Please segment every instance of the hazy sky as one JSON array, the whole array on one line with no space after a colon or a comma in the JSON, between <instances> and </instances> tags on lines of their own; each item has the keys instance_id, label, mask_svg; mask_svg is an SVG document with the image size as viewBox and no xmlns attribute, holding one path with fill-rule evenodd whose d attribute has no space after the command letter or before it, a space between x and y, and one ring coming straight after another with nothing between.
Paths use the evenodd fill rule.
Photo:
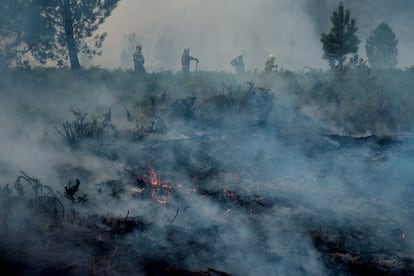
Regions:
<instances>
[{"instance_id":1,"label":"hazy sky","mask_svg":"<svg viewBox=\"0 0 414 276\"><path fill-rule=\"evenodd\" d=\"M154 71L165 69L179 70L183 46L191 47L191 54L200 59L199 66L201 70L218 70L231 71L230 60L239 52L243 52L247 70L262 70L266 57L270 54L275 54L277 63L283 68L295 70L308 66L315 68L327 68L327 62L323 60L320 39L320 33L315 24L315 14L310 14L307 0L186 0L121 0L111 17L105 22L102 29L109 33L103 48L103 56L96 59L94 63L109 68L132 67L132 60L129 65L121 62L121 52L128 49L127 35L135 33L143 47L147 70ZM365 56L365 43L367 34L383 21L388 22L400 39L399 50L399 65L403 67L414 63L412 32L406 20L413 21L403 13L386 13L390 9L385 7L382 12L371 10L364 12L363 6L372 7L372 2L367 0L363 3L344 1L346 7L351 9L351 13L357 17L361 42L359 51L361 56ZM337 3L331 3L333 7Z\"/></svg>"},{"instance_id":2,"label":"hazy sky","mask_svg":"<svg viewBox=\"0 0 414 276\"><path fill-rule=\"evenodd\" d=\"M325 66L325 62L321 60L322 53L320 48L319 35L314 29L311 22L299 1L281 0L277 1L267 0L225 0L122 0L112 16L108 19L103 28L108 32L108 39L104 47L104 56L98 59L103 66L115 67L120 66L120 56L123 49L127 49L127 42L124 36L135 32L143 45L147 68L151 70L158 70L162 67L175 70L179 69L183 46L191 47L191 54L200 59L199 68L209 70L231 70L230 61L239 51L243 52L247 69L262 69L267 55L274 54L277 62L284 68L295 69L311 65L315 67Z\"/></svg>"}]
</instances>

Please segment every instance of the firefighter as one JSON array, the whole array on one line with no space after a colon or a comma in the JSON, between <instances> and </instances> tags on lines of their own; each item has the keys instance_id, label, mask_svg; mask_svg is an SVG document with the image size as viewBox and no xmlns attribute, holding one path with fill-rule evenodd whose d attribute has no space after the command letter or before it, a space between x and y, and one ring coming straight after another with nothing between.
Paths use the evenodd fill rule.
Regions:
<instances>
[{"instance_id":1,"label":"firefighter","mask_svg":"<svg viewBox=\"0 0 414 276\"><path fill-rule=\"evenodd\" d=\"M241 52L235 58L231 60L230 64L234 67L237 74L243 74L245 71L244 63L243 58L243 56Z\"/></svg>"},{"instance_id":2,"label":"firefighter","mask_svg":"<svg viewBox=\"0 0 414 276\"><path fill-rule=\"evenodd\" d=\"M274 68L277 68L278 66L274 64L275 59L274 55L269 55L268 59L266 60L265 67L265 74L268 74L272 72Z\"/></svg>"},{"instance_id":3,"label":"firefighter","mask_svg":"<svg viewBox=\"0 0 414 276\"><path fill-rule=\"evenodd\" d=\"M182 67L182 71L184 75L189 75L190 69L190 64L191 60L195 60L198 65L199 60L198 59L191 56L190 53L190 48L186 47L185 46L184 51L181 60Z\"/></svg>"},{"instance_id":4,"label":"firefighter","mask_svg":"<svg viewBox=\"0 0 414 276\"><path fill-rule=\"evenodd\" d=\"M142 46L137 44L136 49L133 55L134 67L134 69L137 74L137 75L141 76L146 74L146 71L144 67L145 60L142 51Z\"/></svg>"}]
</instances>

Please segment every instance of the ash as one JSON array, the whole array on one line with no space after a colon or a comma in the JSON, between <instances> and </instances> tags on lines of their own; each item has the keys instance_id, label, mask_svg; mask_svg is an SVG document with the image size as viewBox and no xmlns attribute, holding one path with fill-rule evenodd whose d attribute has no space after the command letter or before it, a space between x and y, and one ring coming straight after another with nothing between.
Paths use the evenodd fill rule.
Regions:
<instances>
[{"instance_id":1,"label":"ash","mask_svg":"<svg viewBox=\"0 0 414 276\"><path fill-rule=\"evenodd\" d=\"M0 202L1 268L15 275L40 275L49 274L72 275L92 274L103 275L352 275L402 275L414 273L414 254L412 164L414 147L408 114L398 120L392 108L379 113L366 100L363 118L357 121L349 109L354 106L343 98L338 112L331 112L335 102L310 100L312 89L324 89L324 83L315 86L324 75L318 72L300 73L279 72L270 80L254 74L243 81L230 74L202 72L187 79L179 75L155 73L138 80L128 73L113 72L110 80L105 72L84 72L85 76L68 75L64 70L56 72L39 80L34 73L26 73L25 81L14 82L19 76L12 74L2 85L1 121L4 131L0 135L2 145ZM413 112L407 107L401 103L398 112Z\"/></svg>"}]
</instances>

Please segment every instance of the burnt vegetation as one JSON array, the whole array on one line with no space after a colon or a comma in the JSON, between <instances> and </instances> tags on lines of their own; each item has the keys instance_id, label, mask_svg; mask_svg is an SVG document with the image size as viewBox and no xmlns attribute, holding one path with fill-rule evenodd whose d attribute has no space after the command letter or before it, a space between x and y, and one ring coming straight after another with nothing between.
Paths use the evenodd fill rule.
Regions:
<instances>
[{"instance_id":1,"label":"burnt vegetation","mask_svg":"<svg viewBox=\"0 0 414 276\"><path fill-rule=\"evenodd\" d=\"M94 115L90 116L86 113L79 110L71 110L71 112L75 118L75 119L71 121L67 121L62 124L61 128L55 128L56 132L60 136L72 147L76 147L81 141L86 140L97 140L103 138L107 133L115 134L116 132L114 125L111 122L111 111L103 115L103 118L99 118Z\"/></svg>"},{"instance_id":2,"label":"burnt vegetation","mask_svg":"<svg viewBox=\"0 0 414 276\"><path fill-rule=\"evenodd\" d=\"M0 247L16 253L1 256L2 263L16 273L103 274L125 274L135 271L150 275L229 275L241 273L237 267L240 258L225 256L229 252L255 252L251 259L260 264L260 273L269 273L285 266L293 269L293 274L312 273L319 271L355 274L413 274L413 259L405 219L390 219L390 213L379 214L369 208L356 216L346 215L344 220L337 220L336 208L326 208L306 199L306 195L292 187L303 185L303 189L325 189L319 185L329 185L329 177L342 177L347 184L347 194L361 193L355 199L358 203L387 209L388 200L366 197L367 191L351 175L352 165L344 163L342 170L322 161L326 158L347 158L348 151L356 151L356 158L369 169L365 181L373 181L378 169L389 161L388 152L396 147L409 147L401 135L412 130L414 99L411 95L412 69L381 71L361 66L342 71L341 75L331 71L276 72L270 77L251 74L249 81L241 82L226 74L218 78L216 73L203 72L184 82L175 80L181 75L160 74L137 80L127 72L87 71L76 77L63 70L8 72L10 78L25 76L26 81L43 77L35 83L43 93L64 93L72 88L61 83L60 79L72 78L69 82L81 88L73 98L81 95L88 100L84 106L61 113L61 118L72 114L72 119L64 119L62 124L43 115L44 123L58 134L50 145L57 149L66 148L75 156L87 155L99 160L122 166L116 173L96 171L85 164L54 164L56 172L63 177L70 174L71 179L60 185L44 178L48 185L23 172L12 185L2 185L0 190L2 235L14 238L2 240ZM306 164L323 163L314 168L319 184L303 183L301 179L289 174L290 155L299 153ZM113 79L109 89L116 105L93 106L97 97L88 94L89 88L105 80L110 73ZM324 267L303 266L290 258L304 250L315 250L314 257L304 254L303 259L316 258ZM290 243L274 249L275 235L286 240L293 239L306 248L292 248ZM49 103L40 102L44 114L55 107ZM26 82L20 82L19 91L27 91ZM401 201L401 208L412 208L409 202ZM15 256L23 256L31 262L22 262ZM104 115L90 117L85 111ZM130 84L127 90L123 88L125 81ZM382 230L375 229L374 225L380 225ZM240 233L240 226L248 231ZM304 167L295 168L303 172Z\"/></svg>"},{"instance_id":3,"label":"burnt vegetation","mask_svg":"<svg viewBox=\"0 0 414 276\"><path fill-rule=\"evenodd\" d=\"M282 69L261 73L255 71L236 76L230 73L198 71L186 75L164 71L137 76L130 70L105 70L98 67L83 69L78 58L82 53L89 58L100 53L106 34L95 33L116 7L119 0L81 1L77 0L17 1L8 0L1 3L0 54L1 73L0 90L4 102L0 103L0 121L5 130L0 133L0 142L5 145L0 160L1 183L0 192L0 268L10 275L348 275L414 275L413 174L411 168L414 151L412 129L414 121L414 67L397 70L398 38L385 22L373 31L366 45L368 62L358 56L359 43L357 22L342 1L332 14L330 23L319 18L318 27L331 26L330 32L321 35L323 58L328 61L331 70L324 71L308 68L296 72ZM138 42L134 33L128 37L129 49L122 55L125 63ZM321 14L328 12L328 1L315 1ZM36 64L51 64L57 67L30 67Z\"/></svg>"}]
</instances>

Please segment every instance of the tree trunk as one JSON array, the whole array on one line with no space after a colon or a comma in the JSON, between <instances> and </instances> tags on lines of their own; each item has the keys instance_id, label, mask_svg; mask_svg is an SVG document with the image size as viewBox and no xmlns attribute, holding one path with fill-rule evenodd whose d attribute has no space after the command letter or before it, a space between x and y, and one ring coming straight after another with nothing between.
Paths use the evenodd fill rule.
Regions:
<instances>
[{"instance_id":1,"label":"tree trunk","mask_svg":"<svg viewBox=\"0 0 414 276\"><path fill-rule=\"evenodd\" d=\"M346 59L346 57L347 56L343 55L339 57L338 62L338 68L341 72L344 66L344 63Z\"/></svg>"},{"instance_id":2,"label":"tree trunk","mask_svg":"<svg viewBox=\"0 0 414 276\"><path fill-rule=\"evenodd\" d=\"M70 61L72 71L79 71L81 68L77 54L77 49L76 42L74 37L73 24L73 20L72 13L69 0L64 0L63 12L64 26L65 35Z\"/></svg>"}]
</instances>

